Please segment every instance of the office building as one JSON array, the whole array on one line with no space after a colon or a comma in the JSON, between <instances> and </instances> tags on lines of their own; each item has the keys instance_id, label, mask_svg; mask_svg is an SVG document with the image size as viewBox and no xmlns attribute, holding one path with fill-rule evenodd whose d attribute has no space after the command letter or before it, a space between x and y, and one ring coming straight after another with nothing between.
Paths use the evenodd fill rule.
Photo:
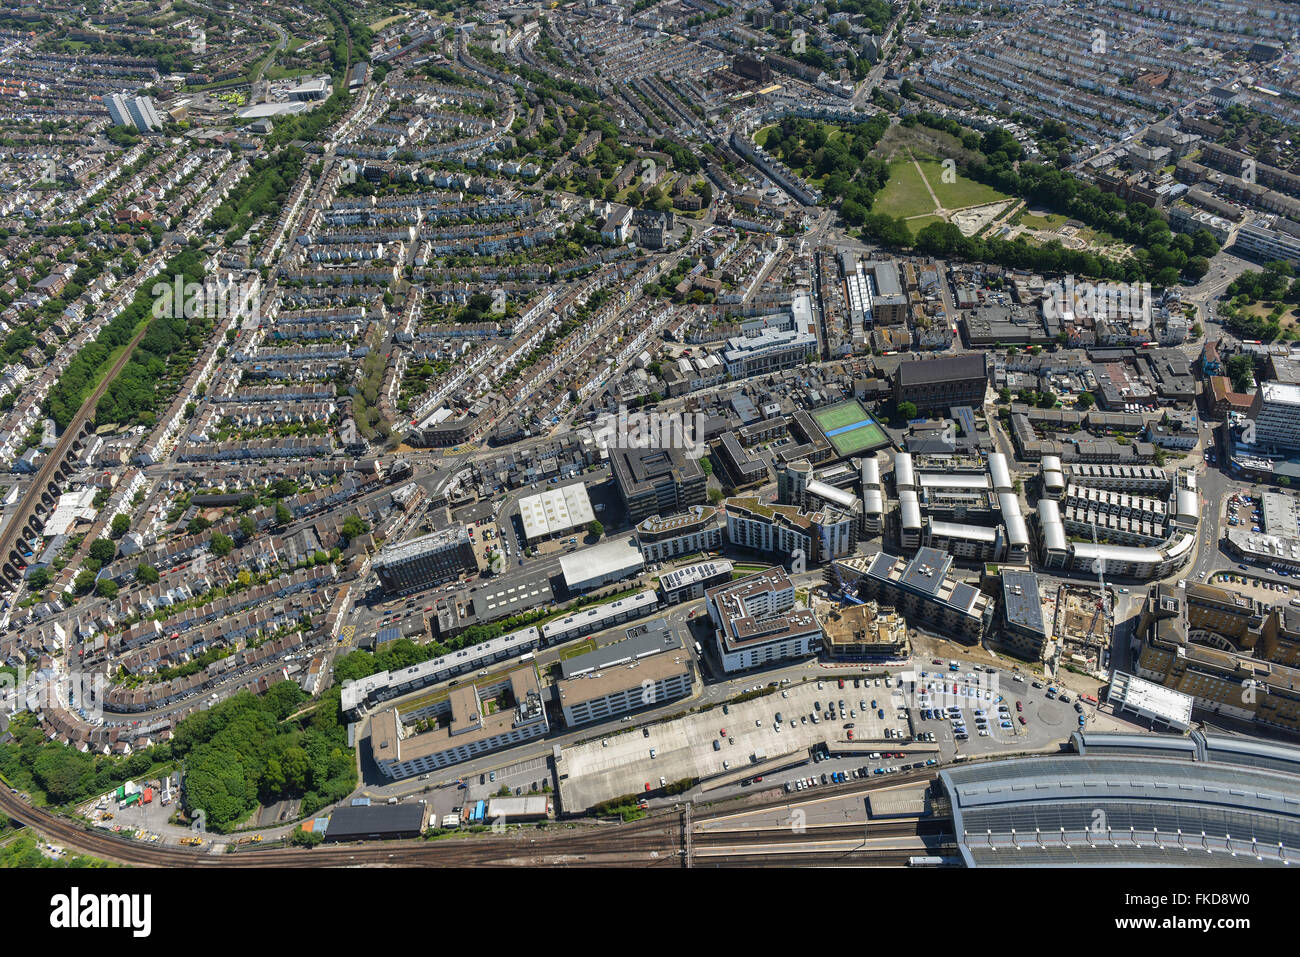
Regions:
<instances>
[{"instance_id":1,"label":"office building","mask_svg":"<svg viewBox=\"0 0 1300 957\"><path fill-rule=\"evenodd\" d=\"M707 478L696 460L689 457L680 449L670 448L633 449L611 448L609 452L614 479L630 521L635 524L653 516L668 517L697 505L703 506L706 501Z\"/></svg>"},{"instance_id":2,"label":"office building","mask_svg":"<svg viewBox=\"0 0 1300 957\"><path fill-rule=\"evenodd\" d=\"M688 694L694 684L690 658L680 638L663 618L630 628L622 640L561 662L561 677L555 684L566 726L571 727L595 721L606 720L628 712L660 704Z\"/></svg>"},{"instance_id":3,"label":"office building","mask_svg":"<svg viewBox=\"0 0 1300 957\"><path fill-rule=\"evenodd\" d=\"M372 565L384 590L390 593L404 593L423 589L477 571L477 567L473 544L465 527L454 527L382 548Z\"/></svg>"},{"instance_id":4,"label":"office building","mask_svg":"<svg viewBox=\"0 0 1300 957\"><path fill-rule=\"evenodd\" d=\"M435 730L416 734L404 724L396 707L377 712L370 720L371 753L382 773L391 780L399 780L449 766L545 735L549 728L535 667L530 665L511 672L494 684L477 686L469 684L451 689L447 699L430 708L439 725ZM499 705L494 711L484 706L490 699Z\"/></svg>"},{"instance_id":5,"label":"office building","mask_svg":"<svg viewBox=\"0 0 1300 957\"><path fill-rule=\"evenodd\" d=\"M1291 451L1300 449L1300 384L1264 381L1260 386L1252 403L1250 417L1254 425L1254 445L1280 451Z\"/></svg>"}]
</instances>

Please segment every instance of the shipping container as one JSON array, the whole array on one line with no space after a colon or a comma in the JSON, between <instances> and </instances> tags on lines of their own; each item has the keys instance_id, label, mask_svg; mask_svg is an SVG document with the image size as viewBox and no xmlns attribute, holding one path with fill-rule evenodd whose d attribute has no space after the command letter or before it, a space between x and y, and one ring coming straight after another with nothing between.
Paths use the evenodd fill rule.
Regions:
<instances>
[{"instance_id":1,"label":"shipping container","mask_svg":"<svg viewBox=\"0 0 1300 957\"><path fill-rule=\"evenodd\" d=\"M143 792L143 796L141 802L143 804L148 804L152 803L153 797L153 792L152 788L146 787Z\"/></svg>"}]
</instances>

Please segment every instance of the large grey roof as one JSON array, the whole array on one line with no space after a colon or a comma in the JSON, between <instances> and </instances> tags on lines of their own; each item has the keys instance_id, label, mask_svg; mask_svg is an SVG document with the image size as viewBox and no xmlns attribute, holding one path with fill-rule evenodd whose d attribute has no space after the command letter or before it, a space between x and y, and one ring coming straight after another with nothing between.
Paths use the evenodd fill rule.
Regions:
<instances>
[{"instance_id":1,"label":"large grey roof","mask_svg":"<svg viewBox=\"0 0 1300 957\"><path fill-rule=\"evenodd\" d=\"M967 866L1041 866L1045 865L1158 866L1273 864L1300 860L1300 775L1266 768L1156 755L1170 753L1167 744L1188 739L1150 735L1089 736L1088 753L997 761L943 770L939 776L951 804L957 842ZM1261 749L1277 758L1300 750L1277 744ZM1141 750L1150 743L1153 754L1115 753L1106 748ZM1224 757L1238 756L1223 747Z\"/></svg>"}]
</instances>

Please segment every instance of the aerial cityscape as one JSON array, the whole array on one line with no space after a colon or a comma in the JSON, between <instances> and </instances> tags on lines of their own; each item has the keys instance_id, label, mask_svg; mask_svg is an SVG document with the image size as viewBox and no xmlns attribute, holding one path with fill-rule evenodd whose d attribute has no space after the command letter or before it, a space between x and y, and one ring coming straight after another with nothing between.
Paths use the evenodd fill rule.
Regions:
<instances>
[{"instance_id":1,"label":"aerial cityscape","mask_svg":"<svg viewBox=\"0 0 1300 957\"><path fill-rule=\"evenodd\" d=\"M1300 859L1300 6L1284 0L700 0L0 0L0 866L31 868L513 867L638 868L1284 868ZM80 926L76 886L51 924Z\"/></svg>"}]
</instances>

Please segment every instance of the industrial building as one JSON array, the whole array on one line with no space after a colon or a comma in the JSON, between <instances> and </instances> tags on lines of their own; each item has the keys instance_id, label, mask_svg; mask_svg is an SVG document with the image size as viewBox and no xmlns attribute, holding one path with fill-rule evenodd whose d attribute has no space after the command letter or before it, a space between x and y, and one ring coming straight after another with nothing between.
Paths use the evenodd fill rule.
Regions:
<instances>
[{"instance_id":1,"label":"industrial building","mask_svg":"<svg viewBox=\"0 0 1300 957\"><path fill-rule=\"evenodd\" d=\"M616 539L560 557L561 574L570 594L578 594L639 574L644 567L644 559L634 537Z\"/></svg>"},{"instance_id":2,"label":"industrial building","mask_svg":"<svg viewBox=\"0 0 1300 957\"><path fill-rule=\"evenodd\" d=\"M520 516L526 539L530 542L564 534L585 526L596 518L584 483L579 482L565 487L546 490L520 499L519 504Z\"/></svg>"},{"instance_id":3,"label":"industrial building","mask_svg":"<svg viewBox=\"0 0 1300 957\"><path fill-rule=\"evenodd\" d=\"M382 804L350 805L338 807L330 815L328 828L325 833L325 841L332 843L361 840L392 840L418 838L424 829L427 806L423 803L405 803L396 805Z\"/></svg>"}]
</instances>

